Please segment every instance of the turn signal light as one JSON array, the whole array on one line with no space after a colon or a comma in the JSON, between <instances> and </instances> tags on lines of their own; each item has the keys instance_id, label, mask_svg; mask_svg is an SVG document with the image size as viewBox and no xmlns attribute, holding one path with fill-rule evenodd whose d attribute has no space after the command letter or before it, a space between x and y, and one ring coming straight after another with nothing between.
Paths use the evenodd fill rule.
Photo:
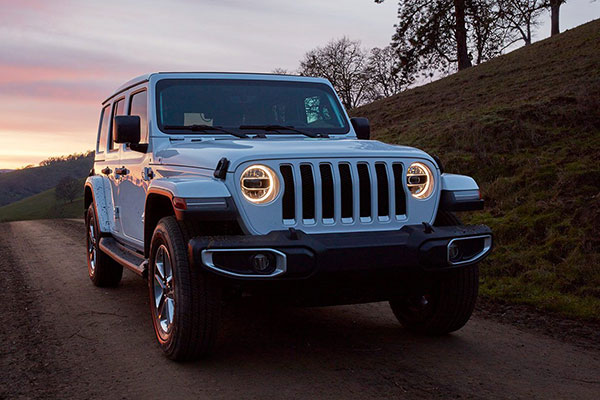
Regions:
<instances>
[{"instance_id":1,"label":"turn signal light","mask_svg":"<svg viewBox=\"0 0 600 400\"><path fill-rule=\"evenodd\" d=\"M187 210L187 205L186 200L182 198L174 197L172 201L174 207L179 210Z\"/></svg>"}]
</instances>

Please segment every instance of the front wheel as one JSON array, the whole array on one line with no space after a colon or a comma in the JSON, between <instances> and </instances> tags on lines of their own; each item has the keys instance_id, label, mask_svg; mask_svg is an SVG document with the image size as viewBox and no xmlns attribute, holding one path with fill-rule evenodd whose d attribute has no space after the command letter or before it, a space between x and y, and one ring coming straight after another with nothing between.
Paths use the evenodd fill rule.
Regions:
<instances>
[{"instance_id":1,"label":"front wheel","mask_svg":"<svg viewBox=\"0 0 600 400\"><path fill-rule=\"evenodd\" d=\"M152 319L157 341L168 358L181 361L199 358L208 354L213 350L216 340L221 311L221 290L217 280L199 269L189 265L187 254L187 241L175 217L167 217L160 220L152 236L148 273L149 293Z\"/></svg>"},{"instance_id":2,"label":"front wheel","mask_svg":"<svg viewBox=\"0 0 600 400\"><path fill-rule=\"evenodd\" d=\"M445 276L430 280L420 292L390 300L390 305L394 314L401 324L408 330L418 333L430 335L443 335L457 330L463 327L470 318L475 305L478 293L479 272L478 265L473 265L447 272Z\"/></svg>"},{"instance_id":3,"label":"front wheel","mask_svg":"<svg viewBox=\"0 0 600 400\"><path fill-rule=\"evenodd\" d=\"M426 282L420 289L407 296L398 297L390 301L390 305L395 316L406 329L418 333L433 335L441 335L455 331L463 327L470 318L474 308L478 294L479 282L479 270L477 264L446 272ZM460 220L452 213L440 210L437 215L434 226L454 226L461 225Z\"/></svg>"}]
</instances>

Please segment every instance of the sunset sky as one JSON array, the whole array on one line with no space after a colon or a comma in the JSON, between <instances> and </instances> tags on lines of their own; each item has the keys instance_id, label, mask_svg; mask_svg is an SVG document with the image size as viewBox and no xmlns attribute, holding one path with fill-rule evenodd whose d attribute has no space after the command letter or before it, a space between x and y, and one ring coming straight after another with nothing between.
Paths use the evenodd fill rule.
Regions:
<instances>
[{"instance_id":1,"label":"sunset sky","mask_svg":"<svg viewBox=\"0 0 600 400\"><path fill-rule=\"evenodd\" d=\"M269 0L175 0L166 1L85 0L0 0L0 169L35 164L47 157L85 151L92 148L95 138L101 102L124 81L146 72L170 70L268 72L278 67L294 70L305 52L330 40L344 35L361 40L365 47L386 47L394 30L397 2L392 0L378 6L371 0L315 0L293 1ZM567 29L600 17L600 2L593 3L588 0L571 0L561 8L561 29ZM544 24L539 29L535 39L547 37L549 33L549 16L544 16Z\"/></svg>"}]
</instances>

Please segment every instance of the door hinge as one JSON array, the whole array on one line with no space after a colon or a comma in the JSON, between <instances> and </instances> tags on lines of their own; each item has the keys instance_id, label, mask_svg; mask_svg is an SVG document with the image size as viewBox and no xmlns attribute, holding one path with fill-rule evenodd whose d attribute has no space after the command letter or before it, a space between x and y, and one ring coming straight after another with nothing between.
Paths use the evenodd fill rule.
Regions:
<instances>
[{"instance_id":1,"label":"door hinge","mask_svg":"<svg viewBox=\"0 0 600 400\"><path fill-rule=\"evenodd\" d=\"M154 173L150 167L146 167L143 169L142 176L145 181L149 181L154 178Z\"/></svg>"},{"instance_id":2,"label":"door hinge","mask_svg":"<svg viewBox=\"0 0 600 400\"><path fill-rule=\"evenodd\" d=\"M114 206L114 217L115 219L119 219L120 217L120 207L116 206L115 208Z\"/></svg>"}]
</instances>

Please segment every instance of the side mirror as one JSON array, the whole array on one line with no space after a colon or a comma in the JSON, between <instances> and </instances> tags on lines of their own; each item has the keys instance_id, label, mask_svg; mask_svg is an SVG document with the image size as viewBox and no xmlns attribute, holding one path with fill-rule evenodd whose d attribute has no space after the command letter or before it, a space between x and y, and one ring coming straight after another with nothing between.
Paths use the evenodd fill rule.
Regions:
<instances>
[{"instance_id":1,"label":"side mirror","mask_svg":"<svg viewBox=\"0 0 600 400\"><path fill-rule=\"evenodd\" d=\"M139 144L141 139L140 116L128 116L122 115L120 116L116 116L114 120L113 134L114 142L116 143Z\"/></svg>"},{"instance_id":2,"label":"side mirror","mask_svg":"<svg viewBox=\"0 0 600 400\"><path fill-rule=\"evenodd\" d=\"M356 117L351 119L351 123L357 135L358 139L365 140L370 140L370 124L368 118L362 118Z\"/></svg>"}]
</instances>

